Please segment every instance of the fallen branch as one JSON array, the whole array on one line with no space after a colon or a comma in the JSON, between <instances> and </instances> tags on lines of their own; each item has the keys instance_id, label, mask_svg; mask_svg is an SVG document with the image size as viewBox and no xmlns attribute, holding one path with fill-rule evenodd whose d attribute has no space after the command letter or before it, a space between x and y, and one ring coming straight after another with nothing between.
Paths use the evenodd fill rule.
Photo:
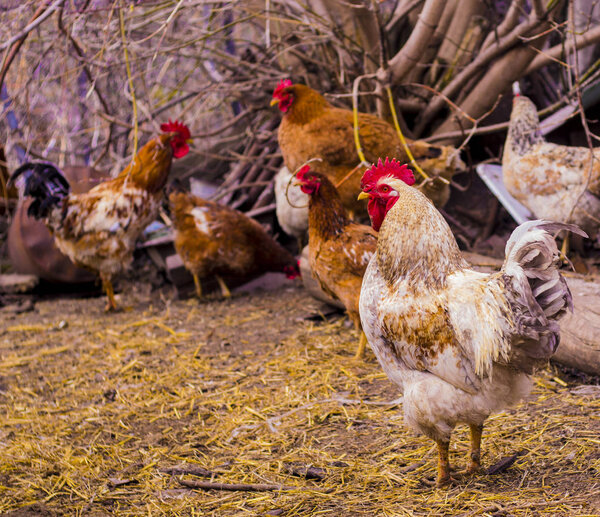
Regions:
<instances>
[{"instance_id":1,"label":"fallen branch","mask_svg":"<svg viewBox=\"0 0 600 517\"><path fill-rule=\"evenodd\" d=\"M223 483L204 481L194 481L182 479L178 479L179 483L184 486L190 488L208 490L239 491L250 491L255 492L266 491L303 490L303 488L283 485L279 484L272 484L262 483L258 484L236 483Z\"/></svg>"},{"instance_id":2,"label":"fallen branch","mask_svg":"<svg viewBox=\"0 0 600 517\"><path fill-rule=\"evenodd\" d=\"M206 469L202 467L167 467L159 469L159 472L168 474L177 475L191 475L199 477L212 477L215 473Z\"/></svg>"}]
</instances>

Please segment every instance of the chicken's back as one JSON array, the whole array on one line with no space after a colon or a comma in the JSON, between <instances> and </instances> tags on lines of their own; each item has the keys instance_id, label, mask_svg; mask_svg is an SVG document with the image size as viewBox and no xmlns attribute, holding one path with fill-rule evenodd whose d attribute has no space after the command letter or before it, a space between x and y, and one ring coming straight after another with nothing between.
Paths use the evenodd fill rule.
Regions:
<instances>
[{"instance_id":1,"label":"chicken's back","mask_svg":"<svg viewBox=\"0 0 600 517\"><path fill-rule=\"evenodd\" d=\"M124 186L118 182L103 182L87 193L69 196L60 208L56 208L48 219L48 224L55 238L57 246L76 264L106 274L115 274L121 271L131 263L136 241L146 226L156 218L160 204L160 196L131 184Z\"/></svg>"},{"instance_id":2,"label":"chicken's back","mask_svg":"<svg viewBox=\"0 0 600 517\"><path fill-rule=\"evenodd\" d=\"M59 206L55 207L47 219L47 223L55 237L57 247L75 263L106 275L116 274L129 266L132 260L136 242L143 231L158 215L163 188L169 173L172 159L172 150L169 144L173 134L162 134L151 140L142 147L134 159L116 178L102 182L86 193L76 195L72 194Z\"/></svg>"}]
</instances>

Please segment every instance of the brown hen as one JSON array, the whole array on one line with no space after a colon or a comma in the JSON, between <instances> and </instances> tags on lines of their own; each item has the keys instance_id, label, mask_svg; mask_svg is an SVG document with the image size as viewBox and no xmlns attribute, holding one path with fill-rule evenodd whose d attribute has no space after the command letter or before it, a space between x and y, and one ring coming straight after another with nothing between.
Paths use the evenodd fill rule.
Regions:
<instances>
[{"instance_id":1,"label":"brown hen","mask_svg":"<svg viewBox=\"0 0 600 517\"><path fill-rule=\"evenodd\" d=\"M312 272L324 292L343 303L349 316L360 336L359 344L355 358L363 357L366 343L366 339L361 326L358 306L363 276L367 266L377 246L376 232L368 226L355 223L351 221L343 205L339 194L327 176L310 170L309 166L303 166L296 176L303 192L309 195L309 261Z\"/></svg>"},{"instance_id":2,"label":"brown hen","mask_svg":"<svg viewBox=\"0 0 600 517\"><path fill-rule=\"evenodd\" d=\"M356 201L360 190L360 180L365 168L360 162L354 141L353 114L351 110L334 107L318 92L303 84L293 84L288 80L280 82L273 94L272 105L277 104L283 115L278 132L278 140L286 166L293 172L311 159L316 158L321 160L318 165L320 172L328 177L333 184L337 186L344 206L353 214L366 214L366 206L363 201ZM394 128L388 122L370 114L358 113L358 122L360 143L367 162L374 163L381 157L390 157L405 162L409 159ZM408 141L408 145L418 164L432 177L440 176L450 180L456 171L465 167L456 150L449 146L435 146L422 141ZM439 208L446 203L450 193L448 185L438 180L423 186L423 191ZM353 170L353 174L339 186L341 181Z\"/></svg>"},{"instance_id":3,"label":"brown hen","mask_svg":"<svg viewBox=\"0 0 600 517\"><path fill-rule=\"evenodd\" d=\"M193 274L197 297L202 297L201 279L215 275L224 296L229 298L230 292L222 277L228 275L245 279L264 272L284 272L289 279L299 276L296 259L284 248L273 239L259 223L238 211L226 206L200 198L188 193L174 191L170 194L169 198L175 233L175 247L185 266Z\"/></svg>"}]
</instances>

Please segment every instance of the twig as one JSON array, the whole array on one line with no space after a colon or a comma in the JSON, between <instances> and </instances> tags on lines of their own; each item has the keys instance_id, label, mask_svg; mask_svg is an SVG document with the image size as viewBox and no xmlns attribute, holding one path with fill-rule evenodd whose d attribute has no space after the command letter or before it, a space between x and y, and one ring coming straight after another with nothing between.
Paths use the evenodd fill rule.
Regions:
<instances>
[{"instance_id":1,"label":"twig","mask_svg":"<svg viewBox=\"0 0 600 517\"><path fill-rule=\"evenodd\" d=\"M159 470L160 472L175 475L192 475L200 477L212 477L215 473L206 469L202 467L166 467Z\"/></svg>"},{"instance_id":2,"label":"twig","mask_svg":"<svg viewBox=\"0 0 600 517\"><path fill-rule=\"evenodd\" d=\"M358 118L358 90L360 82L363 79L374 77L374 74L366 74L356 78L353 83L352 96L353 127L354 140L358 156L361 163L368 167L370 165L367 161L363 152L360 142Z\"/></svg>"},{"instance_id":3,"label":"twig","mask_svg":"<svg viewBox=\"0 0 600 517\"><path fill-rule=\"evenodd\" d=\"M272 204L254 209L245 212L245 215L249 217L255 217L271 211L274 211L276 207L276 203L272 203Z\"/></svg>"},{"instance_id":4,"label":"twig","mask_svg":"<svg viewBox=\"0 0 600 517\"><path fill-rule=\"evenodd\" d=\"M129 55L127 45L127 40L125 30L125 26L123 13L123 9L119 7L119 21L124 54L127 75L132 103L134 126L133 159L131 160L135 161L137 153L138 141L138 130L139 124L137 110L137 104L134 85L133 84L133 78L131 72L131 67L129 59Z\"/></svg>"},{"instance_id":5,"label":"twig","mask_svg":"<svg viewBox=\"0 0 600 517\"><path fill-rule=\"evenodd\" d=\"M26 32L21 38L15 41L12 46L7 52L4 56L1 67L0 72L0 88L2 88L6 75L20 48L26 39L29 32ZM32 20L36 20L44 11L46 9L42 6L40 6L33 15Z\"/></svg>"},{"instance_id":6,"label":"twig","mask_svg":"<svg viewBox=\"0 0 600 517\"><path fill-rule=\"evenodd\" d=\"M32 22L28 24L25 28L16 35L10 38L6 41L0 45L0 50L3 50L11 46L11 45L19 40L23 39L34 29L38 26L50 16L51 16L54 11L61 7L65 0L56 0L53 4L48 7L43 14L36 16ZM44 9L42 6L42 12Z\"/></svg>"},{"instance_id":7,"label":"twig","mask_svg":"<svg viewBox=\"0 0 600 517\"><path fill-rule=\"evenodd\" d=\"M419 166L411 152L409 147L400 128L395 108L391 90L389 86L386 86L386 90L388 98L390 109L392 116L395 129L407 155L409 159L411 164L419 173L426 181L432 181L431 177L423 171L423 169ZM449 181L444 178L439 177L438 179L444 183L449 184Z\"/></svg>"}]
</instances>

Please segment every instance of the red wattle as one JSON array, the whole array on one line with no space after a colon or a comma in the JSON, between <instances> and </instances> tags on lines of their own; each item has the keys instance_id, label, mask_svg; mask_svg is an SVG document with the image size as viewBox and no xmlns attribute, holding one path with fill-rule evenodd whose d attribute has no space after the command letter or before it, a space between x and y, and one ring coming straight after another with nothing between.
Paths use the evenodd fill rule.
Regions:
<instances>
[{"instance_id":1,"label":"red wattle","mask_svg":"<svg viewBox=\"0 0 600 517\"><path fill-rule=\"evenodd\" d=\"M386 199L371 197L368 202L368 211L372 224L372 228L378 232L382 224L388 211L392 208L399 198L396 196L394 197L390 197Z\"/></svg>"}]
</instances>

